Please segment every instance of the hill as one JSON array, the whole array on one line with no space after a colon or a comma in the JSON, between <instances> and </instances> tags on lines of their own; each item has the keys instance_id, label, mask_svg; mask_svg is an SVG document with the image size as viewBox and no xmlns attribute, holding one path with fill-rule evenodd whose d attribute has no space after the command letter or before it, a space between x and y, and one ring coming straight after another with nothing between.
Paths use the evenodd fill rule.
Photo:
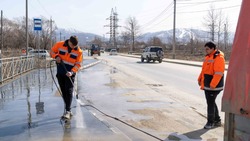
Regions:
<instances>
[{"instance_id":1,"label":"hill","mask_svg":"<svg viewBox=\"0 0 250 141\"><path fill-rule=\"evenodd\" d=\"M176 29L176 41L180 42L185 43L189 42L192 37L195 41L196 39L198 40L207 41L211 40L209 38L210 35L209 32L203 30L195 29L179 28L181 29ZM84 45L88 42L92 41L96 37L103 39L104 38L99 35L91 33L87 33L83 32L73 29L65 29L59 28L56 32L56 38L59 40L63 40L68 38L72 35L74 35L78 36L80 44L83 45ZM165 43L172 42L173 31L172 29L170 30L155 32L150 32L143 34L139 37L137 39L138 41L142 41L147 42L150 38L154 37L158 37L159 38ZM233 43L234 33L231 33L233 32L229 33L229 43ZM223 33L221 36L221 40L225 39L224 38ZM110 40L106 38L105 41ZM215 37L216 39L218 38L216 37Z\"/></svg>"},{"instance_id":2,"label":"hill","mask_svg":"<svg viewBox=\"0 0 250 141\"><path fill-rule=\"evenodd\" d=\"M209 32L202 30L197 29L193 29L179 28L181 29L176 29L176 34L175 32L176 37L176 41L180 42L185 43L189 42L192 37L195 40L210 40L209 37L210 36ZM141 41L147 42L150 38L154 37L158 37L159 38L165 43L173 41L172 40L173 32L172 28L171 30L162 31L149 33L146 33L140 36L138 39ZM229 42L232 43L233 41L234 35L233 33L229 33ZM224 38L223 34L222 36L221 34L221 40L225 39Z\"/></svg>"}]
</instances>

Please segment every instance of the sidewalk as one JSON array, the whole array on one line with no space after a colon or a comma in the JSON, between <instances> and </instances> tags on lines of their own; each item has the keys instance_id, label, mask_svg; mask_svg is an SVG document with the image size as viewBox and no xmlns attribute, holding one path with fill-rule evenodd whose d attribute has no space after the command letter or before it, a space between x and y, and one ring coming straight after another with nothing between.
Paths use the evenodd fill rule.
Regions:
<instances>
[{"instance_id":1,"label":"sidewalk","mask_svg":"<svg viewBox=\"0 0 250 141\"><path fill-rule=\"evenodd\" d=\"M55 85L51 78L46 75L50 74L49 70L38 70L22 76L18 79L0 88L0 110L1 114L0 119L0 140L3 141L58 141L69 141L73 140L86 141L106 141L113 140L126 141L131 140L121 132L118 131L114 132L108 124L103 122L94 115L85 107L81 107L82 102L74 98L72 104L72 111L74 114L69 125L60 120L60 118L63 113L63 101L55 86ZM92 65L84 65L84 69ZM91 62L93 66L97 62Z\"/></svg>"}]
</instances>

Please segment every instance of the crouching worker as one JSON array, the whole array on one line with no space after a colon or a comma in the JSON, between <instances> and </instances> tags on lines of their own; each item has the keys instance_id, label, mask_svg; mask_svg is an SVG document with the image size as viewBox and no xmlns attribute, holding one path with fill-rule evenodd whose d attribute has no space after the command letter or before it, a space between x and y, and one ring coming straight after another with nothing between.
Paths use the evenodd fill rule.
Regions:
<instances>
[{"instance_id":1,"label":"crouching worker","mask_svg":"<svg viewBox=\"0 0 250 141\"><path fill-rule=\"evenodd\" d=\"M52 48L50 53L51 57L56 59L57 68L57 72L56 76L61 90L65 106L65 111L62 117L68 119L70 119L73 114L72 114L71 110L71 106L73 95L73 91L74 83L76 72L80 69L83 58L82 55L82 51L78 45L78 38L75 36L71 36L70 38L64 41L60 41L55 44Z\"/></svg>"}]
</instances>

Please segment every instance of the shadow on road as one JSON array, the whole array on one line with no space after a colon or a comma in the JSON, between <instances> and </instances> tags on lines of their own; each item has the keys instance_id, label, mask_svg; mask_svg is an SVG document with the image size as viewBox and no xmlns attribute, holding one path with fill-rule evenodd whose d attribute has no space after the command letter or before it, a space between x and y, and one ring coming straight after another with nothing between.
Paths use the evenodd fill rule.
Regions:
<instances>
[{"instance_id":1,"label":"shadow on road","mask_svg":"<svg viewBox=\"0 0 250 141\"><path fill-rule=\"evenodd\" d=\"M176 133L176 132L169 135L165 140L166 141L170 141L168 140L173 141L179 140L177 141L182 140L189 141L193 140L191 141L196 140L202 140L201 136L207 132L208 131L210 130L204 129L199 129L197 130L196 130L182 134L180 134Z\"/></svg>"},{"instance_id":2,"label":"shadow on road","mask_svg":"<svg viewBox=\"0 0 250 141\"><path fill-rule=\"evenodd\" d=\"M144 62L138 61L135 63L142 64L161 64L157 62L151 62L153 61L149 62Z\"/></svg>"}]
</instances>

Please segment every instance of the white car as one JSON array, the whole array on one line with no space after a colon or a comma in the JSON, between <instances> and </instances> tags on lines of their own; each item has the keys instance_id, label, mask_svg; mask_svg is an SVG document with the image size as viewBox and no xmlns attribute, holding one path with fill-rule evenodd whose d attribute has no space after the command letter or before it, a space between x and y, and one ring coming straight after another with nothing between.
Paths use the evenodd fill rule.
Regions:
<instances>
[{"instance_id":1,"label":"white car","mask_svg":"<svg viewBox=\"0 0 250 141\"><path fill-rule=\"evenodd\" d=\"M141 55L141 62L145 62L143 61L146 60L146 62L150 62L152 59L154 63L156 60L160 62L158 63L161 63L164 57L164 53L162 47L158 46L148 46L150 47L146 47Z\"/></svg>"},{"instance_id":2,"label":"white car","mask_svg":"<svg viewBox=\"0 0 250 141\"><path fill-rule=\"evenodd\" d=\"M111 49L109 55L117 55L118 54L116 49Z\"/></svg>"},{"instance_id":3,"label":"white car","mask_svg":"<svg viewBox=\"0 0 250 141\"><path fill-rule=\"evenodd\" d=\"M100 52L103 53L105 52L105 49L102 47L101 46Z\"/></svg>"},{"instance_id":4,"label":"white car","mask_svg":"<svg viewBox=\"0 0 250 141\"><path fill-rule=\"evenodd\" d=\"M50 56L49 52L46 50L30 50L29 53L29 55L33 55L40 58L40 57L43 58L49 58Z\"/></svg>"}]
</instances>

